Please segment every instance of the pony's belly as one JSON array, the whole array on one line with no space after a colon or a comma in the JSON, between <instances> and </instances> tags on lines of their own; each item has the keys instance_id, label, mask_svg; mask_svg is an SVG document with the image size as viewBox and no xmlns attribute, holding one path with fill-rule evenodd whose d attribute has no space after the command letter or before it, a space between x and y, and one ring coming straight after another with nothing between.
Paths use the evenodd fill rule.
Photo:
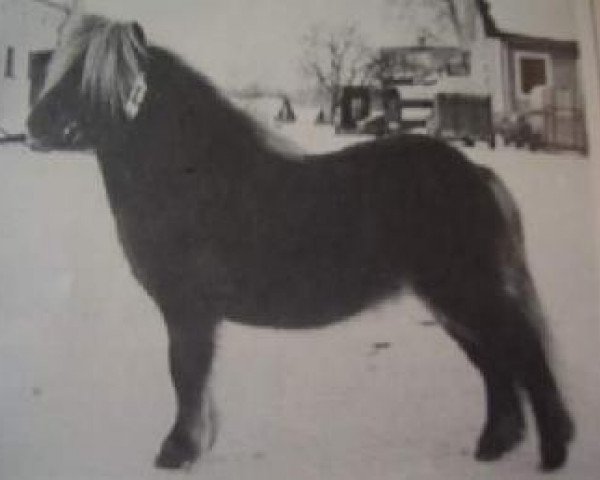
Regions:
<instances>
[{"instance_id":1,"label":"pony's belly","mask_svg":"<svg viewBox=\"0 0 600 480\"><path fill-rule=\"evenodd\" d=\"M394 278L358 278L351 279L347 277L328 283L322 283L309 277L303 280L297 280L275 284L260 290L250 288L241 293L234 301L227 317L234 322L254 326L296 329L320 327L341 321L389 297L400 294L403 283L399 275Z\"/></svg>"}]
</instances>

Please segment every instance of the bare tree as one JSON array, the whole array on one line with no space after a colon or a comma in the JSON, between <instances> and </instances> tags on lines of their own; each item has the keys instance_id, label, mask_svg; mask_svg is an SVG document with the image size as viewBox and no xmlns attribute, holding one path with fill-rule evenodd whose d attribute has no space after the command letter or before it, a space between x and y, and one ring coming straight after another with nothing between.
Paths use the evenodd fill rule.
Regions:
<instances>
[{"instance_id":1,"label":"bare tree","mask_svg":"<svg viewBox=\"0 0 600 480\"><path fill-rule=\"evenodd\" d=\"M456 0L440 0L440 6L441 12L445 12L447 17L453 28L458 40L461 45L464 45L466 41L465 26L460 17L458 11L457 7Z\"/></svg>"},{"instance_id":2,"label":"bare tree","mask_svg":"<svg viewBox=\"0 0 600 480\"><path fill-rule=\"evenodd\" d=\"M50 8L55 9L67 14L71 12L72 8L72 7L67 4L55 1L49 0L31 0L35 3L38 3L46 6Z\"/></svg>"},{"instance_id":3,"label":"bare tree","mask_svg":"<svg viewBox=\"0 0 600 480\"><path fill-rule=\"evenodd\" d=\"M388 4L396 10L399 17L409 18L409 22L414 25L418 25L434 37L452 35L461 47L467 48L472 35L470 22L474 14L475 0L387 0Z\"/></svg>"},{"instance_id":4,"label":"bare tree","mask_svg":"<svg viewBox=\"0 0 600 480\"><path fill-rule=\"evenodd\" d=\"M374 55L373 51L367 44L356 25L348 25L334 26L323 24L318 24L312 26L306 35L302 39L303 51L301 66L303 73L316 81L317 85L330 99L330 114L332 119L343 85L364 85L370 78L371 66Z\"/></svg>"}]
</instances>

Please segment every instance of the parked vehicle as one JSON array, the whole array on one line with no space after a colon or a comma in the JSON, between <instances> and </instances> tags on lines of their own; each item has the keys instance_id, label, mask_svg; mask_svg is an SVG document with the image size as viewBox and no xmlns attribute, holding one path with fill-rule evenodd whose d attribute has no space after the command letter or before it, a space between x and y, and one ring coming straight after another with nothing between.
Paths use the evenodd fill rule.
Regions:
<instances>
[{"instance_id":1,"label":"parked vehicle","mask_svg":"<svg viewBox=\"0 0 600 480\"><path fill-rule=\"evenodd\" d=\"M472 145L477 141L486 141L493 149L495 145L495 135L492 117L491 96L467 78L430 76L417 84L406 83L381 89L353 86L344 86L336 112L334 123L336 133L362 133L383 135L420 129L434 136L441 138L462 140L466 145Z\"/></svg>"}]
</instances>

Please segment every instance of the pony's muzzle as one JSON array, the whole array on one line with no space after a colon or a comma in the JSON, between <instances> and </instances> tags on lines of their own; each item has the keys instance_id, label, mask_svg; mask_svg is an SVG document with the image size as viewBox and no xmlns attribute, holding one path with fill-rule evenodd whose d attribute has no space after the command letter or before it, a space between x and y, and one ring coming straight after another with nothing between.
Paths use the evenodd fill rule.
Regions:
<instances>
[{"instance_id":1,"label":"pony's muzzle","mask_svg":"<svg viewBox=\"0 0 600 480\"><path fill-rule=\"evenodd\" d=\"M47 146L45 146L43 142L39 139L35 137L28 131L24 134L24 143L30 150L43 152L48 151L51 149Z\"/></svg>"},{"instance_id":2,"label":"pony's muzzle","mask_svg":"<svg viewBox=\"0 0 600 480\"><path fill-rule=\"evenodd\" d=\"M84 136L78 121L73 120L52 135L42 135L34 134L29 124L24 135L24 142L31 150L43 152L50 151L57 148L62 149L74 149L84 144Z\"/></svg>"}]
</instances>

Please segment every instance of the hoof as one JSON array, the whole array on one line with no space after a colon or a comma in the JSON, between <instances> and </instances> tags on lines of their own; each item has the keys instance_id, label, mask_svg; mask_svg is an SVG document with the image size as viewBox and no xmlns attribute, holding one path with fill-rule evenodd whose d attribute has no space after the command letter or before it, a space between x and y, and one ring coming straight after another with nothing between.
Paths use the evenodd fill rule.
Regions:
<instances>
[{"instance_id":1,"label":"hoof","mask_svg":"<svg viewBox=\"0 0 600 480\"><path fill-rule=\"evenodd\" d=\"M476 448L475 458L480 461L493 461L498 459L511 450L523 439L524 433L524 424L522 418L505 418L505 419L492 423L486 425L481 435Z\"/></svg>"},{"instance_id":2,"label":"hoof","mask_svg":"<svg viewBox=\"0 0 600 480\"><path fill-rule=\"evenodd\" d=\"M163 443L160 451L155 460L155 467L163 469L179 469L184 468L192 464L199 456L199 448L193 440L187 437L173 435L169 435Z\"/></svg>"},{"instance_id":3,"label":"hoof","mask_svg":"<svg viewBox=\"0 0 600 480\"><path fill-rule=\"evenodd\" d=\"M540 470L544 472L551 472L560 469L566 462L568 455L568 449L566 443L559 444L550 446L546 445L543 449Z\"/></svg>"},{"instance_id":4,"label":"hoof","mask_svg":"<svg viewBox=\"0 0 600 480\"><path fill-rule=\"evenodd\" d=\"M548 439L540 441L541 459L540 470L544 472L550 472L561 468L567 460L568 456L568 445L573 439L575 435L575 428L573 423L566 413L565 413L558 427L551 431Z\"/></svg>"}]
</instances>

